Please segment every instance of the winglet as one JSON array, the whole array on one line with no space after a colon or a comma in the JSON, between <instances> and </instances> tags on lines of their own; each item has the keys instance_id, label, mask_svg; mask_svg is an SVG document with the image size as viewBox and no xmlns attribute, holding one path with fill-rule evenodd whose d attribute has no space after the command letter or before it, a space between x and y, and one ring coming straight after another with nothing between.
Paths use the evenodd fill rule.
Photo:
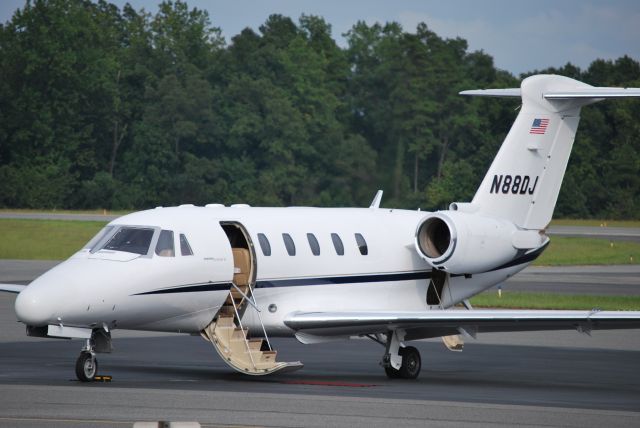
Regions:
<instances>
[{"instance_id":1,"label":"winglet","mask_svg":"<svg viewBox=\"0 0 640 428\"><path fill-rule=\"evenodd\" d=\"M378 190L374 198L371 203L370 208L377 209L381 206L380 205L383 193L383 190Z\"/></svg>"}]
</instances>

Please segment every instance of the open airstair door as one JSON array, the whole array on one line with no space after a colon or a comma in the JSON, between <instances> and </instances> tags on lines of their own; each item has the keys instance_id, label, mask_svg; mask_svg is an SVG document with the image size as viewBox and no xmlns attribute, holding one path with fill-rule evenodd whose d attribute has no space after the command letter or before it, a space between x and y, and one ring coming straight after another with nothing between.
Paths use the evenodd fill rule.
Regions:
<instances>
[{"instance_id":1,"label":"open airstair door","mask_svg":"<svg viewBox=\"0 0 640 428\"><path fill-rule=\"evenodd\" d=\"M233 281L226 299L220 310L210 324L201 331L201 335L207 340L211 342L222 359L231 367L239 372L251 375L264 375L278 372L295 370L304 367L300 362L276 362L277 351L272 348L263 325L261 332L251 332L246 328L242 324L242 317L246 310L256 310L262 325L260 313L253 291L257 270L255 251L249 235L241 224L236 222L220 222L230 242L234 261L234 270ZM257 337L252 338L252 333Z\"/></svg>"},{"instance_id":2,"label":"open airstair door","mask_svg":"<svg viewBox=\"0 0 640 428\"><path fill-rule=\"evenodd\" d=\"M448 285L449 279L449 275L447 272L434 268L432 271L427 290L426 301L431 310L440 310L445 309L445 298L444 294L445 290L445 285ZM442 336L442 340L447 349L451 351L459 352L463 350L464 342L460 335L449 335L447 336Z\"/></svg>"}]
</instances>

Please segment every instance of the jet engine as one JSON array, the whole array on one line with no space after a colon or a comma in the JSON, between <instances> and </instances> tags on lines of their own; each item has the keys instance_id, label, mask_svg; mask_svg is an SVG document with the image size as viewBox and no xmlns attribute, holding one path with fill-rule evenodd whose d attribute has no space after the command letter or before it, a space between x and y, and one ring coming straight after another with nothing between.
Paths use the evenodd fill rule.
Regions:
<instances>
[{"instance_id":1,"label":"jet engine","mask_svg":"<svg viewBox=\"0 0 640 428\"><path fill-rule=\"evenodd\" d=\"M506 220L494 218L475 213L448 210L429 214L419 223L416 232L415 246L418 254L433 267L454 274L470 274L487 272L513 260L521 249L538 247L541 239L537 231L521 231L512 223Z\"/></svg>"}]
</instances>

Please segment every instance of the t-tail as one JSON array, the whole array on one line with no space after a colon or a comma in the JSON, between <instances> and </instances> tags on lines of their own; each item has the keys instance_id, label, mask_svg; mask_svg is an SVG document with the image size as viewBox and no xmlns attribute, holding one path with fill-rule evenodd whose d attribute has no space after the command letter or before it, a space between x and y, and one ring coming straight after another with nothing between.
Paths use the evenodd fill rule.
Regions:
<instances>
[{"instance_id":1,"label":"t-tail","mask_svg":"<svg viewBox=\"0 0 640 428\"><path fill-rule=\"evenodd\" d=\"M640 88L622 88L594 87L570 78L554 75L534 75L522 81L521 88L461 91L461 95L500 97L521 97L522 105L519 113L471 203L452 203L449 210L427 214L417 226L415 246L420 255L435 269L455 274L471 274L492 271L511 266L523 266L539 255L549 240L543 232L551 220L567 165L578 126L582 107L608 98L640 97Z\"/></svg>"},{"instance_id":2,"label":"t-tail","mask_svg":"<svg viewBox=\"0 0 640 428\"><path fill-rule=\"evenodd\" d=\"M580 119L580 111L583 106L608 98L631 97L640 97L640 88L604 88L594 87L570 78L554 75L535 75L522 81L520 89L477 90L463 91L462 95L504 97L522 97L522 107L481 185L474 196L472 204L481 213L510 220L522 229L543 230L551 220L567 165Z\"/></svg>"}]
</instances>

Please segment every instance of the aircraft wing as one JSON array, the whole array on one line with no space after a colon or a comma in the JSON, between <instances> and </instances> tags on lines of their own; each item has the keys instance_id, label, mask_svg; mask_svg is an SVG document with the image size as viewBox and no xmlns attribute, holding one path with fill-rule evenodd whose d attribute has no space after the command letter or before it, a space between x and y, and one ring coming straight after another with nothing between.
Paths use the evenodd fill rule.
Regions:
<instances>
[{"instance_id":1,"label":"aircraft wing","mask_svg":"<svg viewBox=\"0 0 640 428\"><path fill-rule=\"evenodd\" d=\"M295 312L288 315L284 322L288 326L303 335L310 335L322 337L333 336L348 336L385 333L397 329L406 329L406 340L410 340L456 334L464 331L473 334L478 332L540 331L545 330L569 330L574 329L583 332L599 329L623 329L640 328L640 311L603 311L549 310L499 310L495 309L467 310L435 310L416 312Z\"/></svg>"},{"instance_id":2,"label":"aircraft wing","mask_svg":"<svg viewBox=\"0 0 640 428\"><path fill-rule=\"evenodd\" d=\"M19 293L27 287L26 285L8 284L0 284L0 292L5 291L3 292Z\"/></svg>"}]
</instances>

